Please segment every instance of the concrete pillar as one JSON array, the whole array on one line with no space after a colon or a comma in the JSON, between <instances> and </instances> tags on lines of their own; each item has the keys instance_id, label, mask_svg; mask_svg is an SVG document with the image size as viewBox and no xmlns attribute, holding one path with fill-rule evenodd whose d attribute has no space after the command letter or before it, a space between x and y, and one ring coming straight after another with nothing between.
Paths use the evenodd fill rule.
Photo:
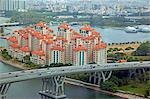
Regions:
<instances>
[{"instance_id":1,"label":"concrete pillar","mask_svg":"<svg viewBox=\"0 0 150 99\"><path fill-rule=\"evenodd\" d=\"M89 80L89 82L94 83L92 84L100 85L101 81L105 82L106 81L111 77L112 73L112 71L102 71L98 72L90 73Z\"/></svg>"},{"instance_id":2,"label":"concrete pillar","mask_svg":"<svg viewBox=\"0 0 150 99\"><path fill-rule=\"evenodd\" d=\"M67 97L66 96L64 93L64 84L65 76L52 76L54 77L44 78L42 80L43 84L42 85L42 91L39 92L39 94L40 94L42 99L50 99L48 98L59 99Z\"/></svg>"},{"instance_id":3,"label":"concrete pillar","mask_svg":"<svg viewBox=\"0 0 150 99\"><path fill-rule=\"evenodd\" d=\"M0 84L0 99L6 99L6 96L8 95L6 95L11 84L10 83L6 83L4 84Z\"/></svg>"},{"instance_id":4,"label":"concrete pillar","mask_svg":"<svg viewBox=\"0 0 150 99\"><path fill-rule=\"evenodd\" d=\"M3 34L4 32L4 27L0 27L0 33Z\"/></svg>"}]
</instances>

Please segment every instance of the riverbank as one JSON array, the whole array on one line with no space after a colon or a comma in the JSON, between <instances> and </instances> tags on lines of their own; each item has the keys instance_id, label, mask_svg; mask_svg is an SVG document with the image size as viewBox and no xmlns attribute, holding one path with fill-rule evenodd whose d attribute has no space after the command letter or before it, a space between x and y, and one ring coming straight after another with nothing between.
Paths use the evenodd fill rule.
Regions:
<instances>
[{"instance_id":1,"label":"riverbank","mask_svg":"<svg viewBox=\"0 0 150 99\"><path fill-rule=\"evenodd\" d=\"M78 80L67 78L65 79L65 83L66 83L74 85L83 87L91 89L97 91L107 94L114 96L115 96L125 99L146 99L148 98L144 98L141 96L130 94L123 91L118 91L114 93L109 91L107 91L100 89L101 88L97 85L88 83Z\"/></svg>"},{"instance_id":2,"label":"riverbank","mask_svg":"<svg viewBox=\"0 0 150 99\"><path fill-rule=\"evenodd\" d=\"M14 67L25 70L28 70L30 68L25 67L24 64L18 62L14 62L11 60L7 61L9 60L2 59L4 58L1 56L0 57L0 62L5 63L3 64L7 64Z\"/></svg>"}]
</instances>

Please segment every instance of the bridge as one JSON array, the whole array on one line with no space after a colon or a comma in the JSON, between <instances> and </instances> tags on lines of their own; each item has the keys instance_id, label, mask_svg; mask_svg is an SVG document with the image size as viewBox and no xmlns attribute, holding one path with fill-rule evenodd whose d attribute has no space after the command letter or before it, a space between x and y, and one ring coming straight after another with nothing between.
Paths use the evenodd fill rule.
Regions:
<instances>
[{"instance_id":1,"label":"bridge","mask_svg":"<svg viewBox=\"0 0 150 99\"><path fill-rule=\"evenodd\" d=\"M18 22L14 22L16 23L6 23L0 24L0 27L8 27L15 26L24 25Z\"/></svg>"},{"instance_id":2,"label":"bridge","mask_svg":"<svg viewBox=\"0 0 150 99\"><path fill-rule=\"evenodd\" d=\"M88 73L90 74L89 81L93 82L95 84L100 84L102 80L104 82L107 80L111 77L112 71L123 70L131 70L130 74L131 75L137 72L134 70L138 69L141 70L142 73L145 73L145 68L150 68L150 61L146 61L148 62L141 62L143 63L137 62L133 62L119 63L115 63L97 64L91 64L83 66L76 66L60 67L48 68L42 69L26 70L13 72L5 73L1 73L0 76L0 98L2 99L6 99L6 95L9 88L12 83L28 80L32 79L41 78L42 78L43 85L42 83L42 90L38 93L40 94L42 99L53 98L57 99L61 98L65 98L66 96L64 92L64 83L66 75L82 73Z\"/></svg>"}]
</instances>

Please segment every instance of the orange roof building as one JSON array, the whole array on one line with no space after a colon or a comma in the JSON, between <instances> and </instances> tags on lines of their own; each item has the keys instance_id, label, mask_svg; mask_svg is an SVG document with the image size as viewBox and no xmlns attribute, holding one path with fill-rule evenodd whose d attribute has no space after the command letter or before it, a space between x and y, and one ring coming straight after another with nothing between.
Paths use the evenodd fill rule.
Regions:
<instances>
[{"instance_id":1,"label":"orange roof building","mask_svg":"<svg viewBox=\"0 0 150 99\"><path fill-rule=\"evenodd\" d=\"M9 46L11 52L18 50L20 51L17 53L11 53L12 56L14 56L19 59L22 60L24 56L29 55L32 62L36 64L46 64L48 65L52 63L65 63L63 64L70 63L76 65L85 65L91 62L94 62L99 64L101 63L105 63L107 59L106 54L106 47L107 47L106 43L102 42L102 38L99 32L98 32L93 28L89 25L86 25L79 29L79 33L73 29L72 29L70 25L66 23L62 23L58 28L58 31L54 31L43 22L40 22L36 24L35 25L18 30L15 30L13 36L7 39L9 43L10 48ZM12 55L15 54L17 55Z\"/></svg>"},{"instance_id":2,"label":"orange roof building","mask_svg":"<svg viewBox=\"0 0 150 99\"><path fill-rule=\"evenodd\" d=\"M14 43L18 42L17 38L14 36L11 37L7 39L7 40Z\"/></svg>"}]
</instances>

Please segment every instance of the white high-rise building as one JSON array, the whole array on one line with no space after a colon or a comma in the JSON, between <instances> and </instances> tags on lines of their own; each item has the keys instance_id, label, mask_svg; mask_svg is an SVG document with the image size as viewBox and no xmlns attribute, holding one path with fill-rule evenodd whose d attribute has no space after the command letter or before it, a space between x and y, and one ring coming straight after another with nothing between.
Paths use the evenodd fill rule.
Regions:
<instances>
[{"instance_id":1,"label":"white high-rise building","mask_svg":"<svg viewBox=\"0 0 150 99\"><path fill-rule=\"evenodd\" d=\"M27 5L25 0L0 0L0 10L8 11L12 11L25 10L26 9L26 5Z\"/></svg>"}]
</instances>

